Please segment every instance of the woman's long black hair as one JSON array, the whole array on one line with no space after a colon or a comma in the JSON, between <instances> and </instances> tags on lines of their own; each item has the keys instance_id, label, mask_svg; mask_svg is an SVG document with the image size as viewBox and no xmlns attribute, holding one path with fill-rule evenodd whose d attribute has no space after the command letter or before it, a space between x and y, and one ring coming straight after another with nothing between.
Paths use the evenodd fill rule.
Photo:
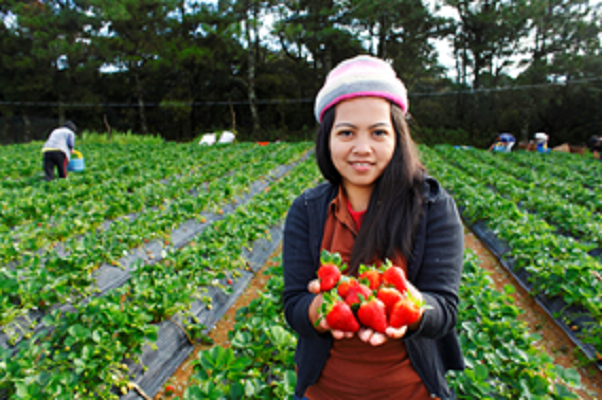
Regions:
<instances>
[{"instance_id":1,"label":"woman's long black hair","mask_svg":"<svg viewBox=\"0 0 602 400\"><path fill-rule=\"evenodd\" d=\"M381 176L377 180L365 215L354 245L351 256L349 273L356 273L361 263L370 264L375 259L381 260L392 258L397 250L409 260L411 256L413 242L422 210L424 180L423 176L424 168L419 159L416 147L410 135L409 128L402 110L395 104L391 104L391 117L396 136L396 145L392 158ZM341 185L342 177L333 164L329 145L331 132L335 116L335 106L325 112L316 137L316 156L319 167L324 177L335 186Z\"/></svg>"}]
</instances>

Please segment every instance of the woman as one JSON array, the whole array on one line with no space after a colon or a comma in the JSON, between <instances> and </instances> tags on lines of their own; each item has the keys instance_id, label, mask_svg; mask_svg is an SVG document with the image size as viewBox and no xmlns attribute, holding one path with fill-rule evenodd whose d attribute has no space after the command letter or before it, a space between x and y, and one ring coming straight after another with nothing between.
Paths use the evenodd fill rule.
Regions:
<instances>
[{"instance_id":1,"label":"woman","mask_svg":"<svg viewBox=\"0 0 602 400\"><path fill-rule=\"evenodd\" d=\"M407 399L454 398L445 380L445 371L464 369L464 363L455 330L459 286L463 256L463 229L454 201L433 178L426 175L417 155L405 118L408 108L406 89L388 63L370 56L359 56L340 63L330 74L316 98L315 113L320 125L316 140L316 157L322 173L328 182L303 193L291 206L286 220L283 253L285 282L284 297L286 320L299 335L295 357L298 376L294 398L325 399ZM388 259L405 270L413 292L424 299L431 308L424 311L419 320L410 326L397 329L389 327L384 335L363 327L358 333L332 331L318 312L322 299L316 279L321 249L339 253L350 268L345 273L356 276L360 262L370 264Z\"/></svg>"}]
</instances>

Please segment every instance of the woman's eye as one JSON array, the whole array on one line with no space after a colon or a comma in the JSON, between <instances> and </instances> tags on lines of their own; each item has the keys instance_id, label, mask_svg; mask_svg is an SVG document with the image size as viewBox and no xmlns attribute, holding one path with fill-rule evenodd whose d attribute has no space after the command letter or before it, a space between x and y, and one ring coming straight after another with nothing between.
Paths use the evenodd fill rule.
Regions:
<instances>
[{"instance_id":1,"label":"woman's eye","mask_svg":"<svg viewBox=\"0 0 602 400\"><path fill-rule=\"evenodd\" d=\"M352 132L348 130L341 130L343 131L339 131L338 134L340 136L347 137L352 135Z\"/></svg>"},{"instance_id":2,"label":"woman's eye","mask_svg":"<svg viewBox=\"0 0 602 400\"><path fill-rule=\"evenodd\" d=\"M376 136L385 136L389 133L385 130L377 130L372 133Z\"/></svg>"}]
</instances>

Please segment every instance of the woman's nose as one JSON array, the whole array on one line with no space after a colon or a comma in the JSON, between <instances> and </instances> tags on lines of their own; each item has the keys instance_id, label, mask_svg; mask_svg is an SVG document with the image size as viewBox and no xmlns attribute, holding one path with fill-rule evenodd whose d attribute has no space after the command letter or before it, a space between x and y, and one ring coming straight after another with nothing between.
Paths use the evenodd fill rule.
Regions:
<instances>
[{"instance_id":1,"label":"woman's nose","mask_svg":"<svg viewBox=\"0 0 602 400\"><path fill-rule=\"evenodd\" d=\"M370 142L368 138L364 138L360 136L356 139L354 146L354 153L361 154L365 154L370 152L371 150Z\"/></svg>"}]
</instances>

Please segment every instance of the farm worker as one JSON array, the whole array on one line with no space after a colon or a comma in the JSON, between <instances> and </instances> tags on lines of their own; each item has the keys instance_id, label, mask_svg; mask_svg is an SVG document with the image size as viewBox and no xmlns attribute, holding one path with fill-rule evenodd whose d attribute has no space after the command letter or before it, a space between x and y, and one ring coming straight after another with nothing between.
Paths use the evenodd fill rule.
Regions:
<instances>
[{"instance_id":1,"label":"farm worker","mask_svg":"<svg viewBox=\"0 0 602 400\"><path fill-rule=\"evenodd\" d=\"M405 86L387 62L370 56L358 56L342 62L330 72L315 100L315 117L320 124L316 139L316 159L326 182L301 194L289 209L285 224L283 258L285 286L283 294L286 320L298 336L295 359L297 370L295 398L324 399L377 398L388 399L449 399L453 396L445 377L447 370L462 370L465 365L455 328L458 305L458 291L463 263L463 228L454 200L426 171L420 161L406 121L409 103ZM384 334L362 326L357 333L331 329L319 310L323 297L316 275L322 250L340 254L348 267L343 274L357 276L360 262L368 265L388 259L405 271L409 282L408 289L433 308L422 311L415 323L397 328L388 325Z\"/></svg>"},{"instance_id":2,"label":"farm worker","mask_svg":"<svg viewBox=\"0 0 602 400\"><path fill-rule=\"evenodd\" d=\"M508 133L502 133L497 135L495 140L488 150L488 151L501 152L510 152L512 148L516 142L516 140L512 134Z\"/></svg>"},{"instance_id":3,"label":"farm worker","mask_svg":"<svg viewBox=\"0 0 602 400\"><path fill-rule=\"evenodd\" d=\"M50 181L54 179L54 172L55 166L58 170L59 178L67 178L67 166L70 160L70 156L74 151L75 135L77 128L75 124L71 121L67 121L64 125L53 130L43 147L42 151L44 155L43 162L46 181Z\"/></svg>"},{"instance_id":4,"label":"farm worker","mask_svg":"<svg viewBox=\"0 0 602 400\"><path fill-rule=\"evenodd\" d=\"M536 145L535 151L542 153L549 153L548 143L549 137L547 134L542 132L539 132L535 134L535 147Z\"/></svg>"}]
</instances>

